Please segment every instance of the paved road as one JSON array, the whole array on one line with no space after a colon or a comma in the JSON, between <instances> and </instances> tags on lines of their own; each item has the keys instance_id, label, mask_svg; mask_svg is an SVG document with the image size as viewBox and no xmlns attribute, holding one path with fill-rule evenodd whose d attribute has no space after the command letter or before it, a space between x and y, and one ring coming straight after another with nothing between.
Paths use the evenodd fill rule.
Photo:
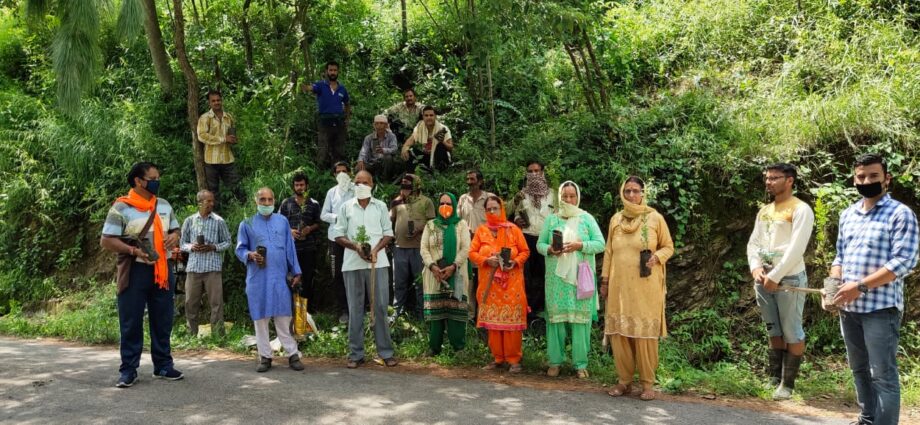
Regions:
<instances>
[{"instance_id":1,"label":"paved road","mask_svg":"<svg viewBox=\"0 0 920 425\"><path fill-rule=\"evenodd\" d=\"M177 367L187 375L185 380L174 382L152 379L149 354L143 356L140 382L130 389L117 389L113 385L117 376L118 354L113 348L70 346L65 344L0 337L0 424L108 423L131 424L190 424L209 423L232 424L270 423L347 424L740 424L786 425L791 424L845 424L844 420L784 416L703 404L659 401L645 402L628 398L613 399L600 393L532 389L467 379L449 379L417 374L403 374L369 368L350 370L340 367L309 365L305 372L293 372L282 363L263 375L254 372L255 361L177 358Z\"/></svg>"}]
</instances>

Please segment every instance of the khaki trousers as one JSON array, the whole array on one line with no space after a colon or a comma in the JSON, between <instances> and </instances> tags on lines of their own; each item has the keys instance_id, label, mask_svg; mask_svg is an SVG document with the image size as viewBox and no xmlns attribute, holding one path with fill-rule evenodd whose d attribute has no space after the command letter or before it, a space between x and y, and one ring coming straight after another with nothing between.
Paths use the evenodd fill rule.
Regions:
<instances>
[{"instance_id":1,"label":"khaki trousers","mask_svg":"<svg viewBox=\"0 0 920 425\"><path fill-rule=\"evenodd\" d=\"M198 336L199 315L203 293L207 293L210 310L210 318L211 330L214 335L224 335L222 285L222 276L221 272L190 273L186 277L186 300L185 304L187 321L190 335Z\"/></svg>"},{"instance_id":2,"label":"khaki trousers","mask_svg":"<svg viewBox=\"0 0 920 425\"><path fill-rule=\"evenodd\" d=\"M656 338L632 338L619 335L608 335L612 345L615 364L618 375L618 383L625 385L631 384L637 369L644 389L651 389L655 382L655 373L659 361L658 346L660 341Z\"/></svg>"}]
</instances>

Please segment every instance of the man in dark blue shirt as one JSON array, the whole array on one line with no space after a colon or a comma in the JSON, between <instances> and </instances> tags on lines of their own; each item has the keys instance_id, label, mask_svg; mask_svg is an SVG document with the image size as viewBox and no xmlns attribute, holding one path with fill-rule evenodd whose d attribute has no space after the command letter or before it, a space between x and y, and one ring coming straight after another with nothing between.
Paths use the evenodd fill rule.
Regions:
<instances>
[{"instance_id":1,"label":"man in dark blue shirt","mask_svg":"<svg viewBox=\"0 0 920 425\"><path fill-rule=\"evenodd\" d=\"M351 115L350 98L344 85L340 84L337 80L339 69L338 63L334 61L328 61L325 67L325 73L326 79L313 83L311 89L317 100L318 118L318 128L317 155L320 160L324 161L326 165L330 165L345 158L345 148L347 132L347 124ZM302 88L306 91L306 85Z\"/></svg>"},{"instance_id":2,"label":"man in dark blue shirt","mask_svg":"<svg viewBox=\"0 0 920 425\"><path fill-rule=\"evenodd\" d=\"M320 241L319 234L321 205L314 199L309 196L309 180L305 174L297 171L292 178L292 186L294 195L284 200L280 205L279 213L287 218L294 241L298 262L302 272L300 296L309 300L309 304L315 310L316 306L315 299L314 276L317 252L317 246Z\"/></svg>"}]
</instances>

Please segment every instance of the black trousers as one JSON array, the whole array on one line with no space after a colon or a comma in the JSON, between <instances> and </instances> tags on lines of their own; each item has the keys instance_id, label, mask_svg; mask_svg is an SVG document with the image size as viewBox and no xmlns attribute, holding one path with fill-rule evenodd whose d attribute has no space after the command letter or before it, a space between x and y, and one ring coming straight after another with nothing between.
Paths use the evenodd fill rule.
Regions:
<instances>
[{"instance_id":1,"label":"black trousers","mask_svg":"<svg viewBox=\"0 0 920 425\"><path fill-rule=\"evenodd\" d=\"M220 205L220 198L219 189L222 180L226 187L230 189L237 201L241 203L245 202L245 197L239 184L240 178L234 163L227 164L205 164L205 173L206 183L209 191L213 192L215 199L215 209Z\"/></svg>"},{"instance_id":2,"label":"black trousers","mask_svg":"<svg viewBox=\"0 0 920 425\"><path fill-rule=\"evenodd\" d=\"M530 250L531 254L524 266L525 290L527 301L531 309L531 317L545 310L545 258L537 252L536 245L538 240L538 236L524 234L525 239Z\"/></svg>"},{"instance_id":3,"label":"black trousers","mask_svg":"<svg viewBox=\"0 0 920 425\"><path fill-rule=\"evenodd\" d=\"M316 305L314 279L315 274L316 256L317 253L315 249L296 250L298 262L301 269L301 289L299 295L304 298L308 298L308 309L311 313L316 311Z\"/></svg>"},{"instance_id":4,"label":"black trousers","mask_svg":"<svg viewBox=\"0 0 920 425\"><path fill-rule=\"evenodd\" d=\"M342 270L343 264L344 248L333 241L329 241L330 264L332 268L331 272L332 280L332 288L335 295L339 311L344 312L348 312L348 307Z\"/></svg>"},{"instance_id":5,"label":"black trousers","mask_svg":"<svg viewBox=\"0 0 920 425\"><path fill-rule=\"evenodd\" d=\"M347 127L344 123L344 120L338 121L332 121L320 120L318 127L317 152L317 159L321 161L325 161L323 165L330 166L338 161L345 160L345 149L347 141Z\"/></svg>"}]
</instances>

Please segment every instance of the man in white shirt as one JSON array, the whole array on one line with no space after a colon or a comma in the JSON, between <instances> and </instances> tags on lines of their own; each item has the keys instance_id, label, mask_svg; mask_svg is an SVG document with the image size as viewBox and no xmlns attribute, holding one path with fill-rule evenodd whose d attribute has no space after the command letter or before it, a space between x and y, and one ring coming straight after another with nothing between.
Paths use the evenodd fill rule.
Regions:
<instances>
[{"instance_id":1,"label":"man in white shirt","mask_svg":"<svg viewBox=\"0 0 920 425\"><path fill-rule=\"evenodd\" d=\"M333 167L333 174L338 184L328 190L321 210L320 219L329 224L327 235L329 242L330 265L332 266L331 274L333 278L333 289L340 312L339 323L344 325L348 320L348 310L344 282L342 275L342 264L344 252L344 248L335 242L334 233L334 227L340 206L346 201L354 197L354 186L351 180L349 165L343 161L339 161Z\"/></svg>"},{"instance_id":2,"label":"man in white shirt","mask_svg":"<svg viewBox=\"0 0 920 425\"><path fill-rule=\"evenodd\" d=\"M332 233L337 243L345 248L342 270L349 309L348 326L349 353L347 367L353 369L364 363L364 317L365 293L371 301L371 321L373 325L377 353L387 367L397 366L387 318L387 309L389 298L389 262L386 255L377 255L393 240L394 236L387 206L384 202L371 197L374 182L370 172L360 170L355 177L354 198L347 201L340 207Z\"/></svg>"},{"instance_id":3,"label":"man in white shirt","mask_svg":"<svg viewBox=\"0 0 920 425\"><path fill-rule=\"evenodd\" d=\"M750 269L754 280L758 306L770 337L770 345L768 373L772 385L777 386L772 398L779 400L790 398L804 353L805 345L802 318L806 293L785 291L783 287L807 287L807 278L803 256L813 230L814 215L810 207L791 193L797 176L796 167L785 163L777 163L767 167L765 173L766 190L773 197L773 201L758 212L754 229L747 246L747 253Z\"/></svg>"}]
</instances>

